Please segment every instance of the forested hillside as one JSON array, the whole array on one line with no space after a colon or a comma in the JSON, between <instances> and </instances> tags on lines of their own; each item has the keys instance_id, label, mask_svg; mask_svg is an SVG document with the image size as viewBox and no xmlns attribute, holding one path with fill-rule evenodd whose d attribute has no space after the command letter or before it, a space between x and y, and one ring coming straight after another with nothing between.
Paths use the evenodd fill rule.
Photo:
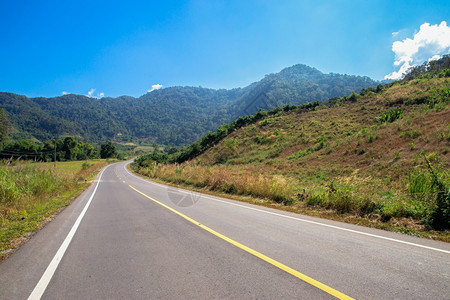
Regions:
<instances>
[{"instance_id":1,"label":"forested hillside","mask_svg":"<svg viewBox=\"0 0 450 300\"><path fill-rule=\"evenodd\" d=\"M107 140L126 141L144 140L167 145L185 145L193 142L209 131L215 131L221 124L229 122L240 116L252 114L259 109L267 109L286 104L299 104L314 100L325 100L331 97L340 96L379 84L367 77L322 73L316 69L303 65L295 65L276 74L270 74L260 81L243 88L217 90L198 87L171 87L153 91L138 98L126 96L114 98L105 97L100 99L71 94L52 98L34 98L8 93L0 93L0 108L4 108L11 123L10 139L33 138L42 141L62 136L70 135L89 142L102 142Z\"/></svg>"},{"instance_id":2,"label":"forested hillside","mask_svg":"<svg viewBox=\"0 0 450 300\"><path fill-rule=\"evenodd\" d=\"M375 86L378 83L368 77L346 75L330 73L331 74L325 74L314 68L301 64L283 69L280 73L266 75L261 81L252 84L245 90L243 95L229 108L229 114L233 116L232 120L240 116L254 114L260 109L268 110L272 108L292 104L296 105L313 101L324 101L330 98L344 96L352 93L353 91L358 92L364 88Z\"/></svg>"}]
</instances>

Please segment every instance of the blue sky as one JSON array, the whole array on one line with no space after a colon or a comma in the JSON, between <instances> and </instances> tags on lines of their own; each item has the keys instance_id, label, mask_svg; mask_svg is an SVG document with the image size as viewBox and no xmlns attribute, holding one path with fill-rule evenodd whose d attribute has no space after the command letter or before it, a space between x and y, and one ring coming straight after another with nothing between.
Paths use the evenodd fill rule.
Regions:
<instances>
[{"instance_id":1,"label":"blue sky","mask_svg":"<svg viewBox=\"0 0 450 300\"><path fill-rule=\"evenodd\" d=\"M0 0L0 90L31 96L58 96L65 92L96 96L143 95L157 83L165 87L180 85L226 88L242 87L289 66L302 63L326 72L366 75L379 80L400 68L392 64L399 59L392 49L394 41L412 40L425 22L437 26L445 20L449 26L450 1L365 1L361 0L347 1L263 1L212 1L63 1Z\"/></svg>"}]
</instances>

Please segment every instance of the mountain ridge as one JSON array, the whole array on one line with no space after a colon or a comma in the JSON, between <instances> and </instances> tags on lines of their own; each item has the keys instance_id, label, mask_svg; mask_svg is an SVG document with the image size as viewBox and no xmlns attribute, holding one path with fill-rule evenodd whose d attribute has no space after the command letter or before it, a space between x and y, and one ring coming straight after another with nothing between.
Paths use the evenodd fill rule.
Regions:
<instances>
[{"instance_id":1,"label":"mountain ridge","mask_svg":"<svg viewBox=\"0 0 450 300\"><path fill-rule=\"evenodd\" d=\"M187 86L174 86L151 91L139 97L128 96L95 98L82 95L72 94L48 98L44 97L29 98L25 96L6 92L0 92L0 107L5 109L13 127L10 136L14 139L29 138L42 141L60 136L71 135L90 142L114 140L123 142L141 140L167 145L186 145L198 139L209 131L215 131L221 124L230 122L240 116L253 114L259 109L267 110L281 105L292 104L299 104L315 100L323 101L335 96L343 96L351 92L377 85L379 82L363 76L335 74L325 74L314 68L300 64L285 68L278 73L268 74L262 79L243 88L225 89L216 89ZM262 102L257 97L263 96Z\"/></svg>"}]
</instances>

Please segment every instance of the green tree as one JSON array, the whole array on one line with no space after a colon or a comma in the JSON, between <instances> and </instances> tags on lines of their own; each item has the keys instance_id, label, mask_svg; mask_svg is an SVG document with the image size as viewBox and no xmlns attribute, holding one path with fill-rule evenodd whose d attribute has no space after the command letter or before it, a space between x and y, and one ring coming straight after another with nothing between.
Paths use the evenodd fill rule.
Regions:
<instances>
[{"instance_id":1,"label":"green tree","mask_svg":"<svg viewBox=\"0 0 450 300\"><path fill-rule=\"evenodd\" d=\"M78 156L77 159L92 159L98 157L98 151L92 144L86 143L80 143L80 148L81 152Z\"/></svg>"},{"instance_id":2,"label":"green tree","mask_svg":"<svg viewBox=\"0 0 450 300\"><path fill-rule=\"evenodd\" d=\"M0 143L1 143L7 139L8 133L9 121L6 113L4 109L0 109Z\"/></svg>"},{"instance_id":3,"label":"green tree","mask_svg":"<svg viewBox=\"0 0 450 300\"><path fill-rule=\"evenodd\" d=\"M101 145L100 156L102 158L108 158L115 157L117 156L117 152L116 148L112 143L111 141Z\"/></svg>"},{"instance_id":4,"label":"green tree","mask_svg":"<svg viewBox=\"0 0 450 300\"><path fill-rule=\"evenodd\" d=\"M352 93L348 98L349 101L353 102L357 102L357 98L358 98L356 93L353 91Z\"/></svg>"},{"instance_id":5,"label":"green tree","mask_svg":"<svg viewBox=\"0 0 450 300\"><path fill-rule=\"evenodd\" d=\"M67 160L76 160L79 150L78 145L78 141L73 137L69 136L64 138L62 150L65 152L65 157L63 157Z\"/></svg>"}]
</instances>

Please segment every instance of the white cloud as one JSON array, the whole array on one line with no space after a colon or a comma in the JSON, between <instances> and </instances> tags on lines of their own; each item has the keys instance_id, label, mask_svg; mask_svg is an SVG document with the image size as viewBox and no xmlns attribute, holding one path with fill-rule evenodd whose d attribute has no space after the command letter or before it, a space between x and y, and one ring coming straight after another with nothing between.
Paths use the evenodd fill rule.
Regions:
<instances>
[{"instance_id":1,"label":"white cloud","mask_svg":"<svg viewBox=\"0 0 450 300\"><path fill-rule=\"evenodd\" d=\"M392 50L395 54L394 66L399 67L398 71L395 71L385 76L385 79L399 79L411 67L419 65L431 59L435 59L439 56L450 52L450 28L444 20L438 25L431 25L428 23L421 24L419 32L415 33L413 39L407 38L401 41L395 41L392 46ZM394 32L392 36L397 36Z\"/></svg>"},{"instance_id":2,"label":"white cloud","mask_svg":"<svg viewBox=\"0 0 450 300\"><path fill-rule=\"evenodd\" d=\"M443 56L440 55L436 55L432 56L432 57L428 59L428 62L438 60Z\"/></svg>"},{"instance_id":3,"label":"white cloud","mask_svg":"<svg viewBox=\"0 0 450 300\"><path fill-rule=\"evenodd\" d=\"M70 94L66 91L64 91L63 90L62 95L65 95Z\"/></svg>"},{"instance_id":4,"label":"white cloud","mask_svg":"<svg viewBox=\"0 0 450 300\"><path fill-rule=\"evenodd\" d=\"M93 88L89 90L87 94L87 97L95 98L95 96L93 96L94 93L96 89Z\"/></svg>"},{"instance_id":5,"label":"white cloud","mask_svg":"<svg viewBox=\"0 0 450 300\"><path fill-rule=\"evenodd\" d=\"M98 98L102 98L106 95L102 92L101 92L96 95L93 93L97 90L93 88L91 88L88 92L86 96L91 98L95 98L100 99Z\"/></svg>"},{"instance_id":6,"label":"white cloud","mask_svg":"<svg viewBox=\"0 0 450 300\"><path fill-rule=\"evenodd\" d=\"M154 84L150 90L147 91L150 92L151 92L155 90L156 90L160 89L164 86L160 84Z\"/></svg>"}]
</instances>

